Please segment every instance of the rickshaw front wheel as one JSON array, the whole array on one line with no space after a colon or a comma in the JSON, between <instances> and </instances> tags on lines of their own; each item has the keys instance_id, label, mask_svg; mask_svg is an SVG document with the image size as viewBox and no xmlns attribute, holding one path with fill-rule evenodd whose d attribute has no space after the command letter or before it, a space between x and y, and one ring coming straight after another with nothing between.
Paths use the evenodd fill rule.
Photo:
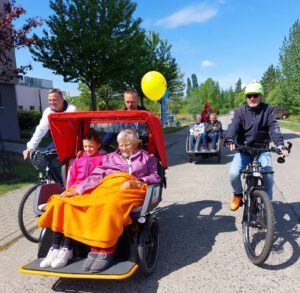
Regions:
<instances>
[{"instance_id":1,"label":"rickshaw front wheel","mask_svg":"<svg viewBox=\"0 0 300 293\"><path fill-rule=\"evenodd\" d=\"M138 243L138 248L139 266L141 271L144 275L148 275L152 274L155 270L157 265L159 250L159 226L157 218L155 216L151 215L146 221L140 233Z\"/></svg>"}]
</instances>

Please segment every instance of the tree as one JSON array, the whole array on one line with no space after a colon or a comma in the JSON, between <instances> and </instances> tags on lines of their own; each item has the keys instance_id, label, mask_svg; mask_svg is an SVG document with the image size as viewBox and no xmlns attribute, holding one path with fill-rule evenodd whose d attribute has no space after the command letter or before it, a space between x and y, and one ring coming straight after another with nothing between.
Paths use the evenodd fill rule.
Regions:
<instances>
[{"instance_id":1,"label":"tree","mask_svg":"<svg viewBox=\"0 0 300 293\"><path fill-rule=\"evenodd\" d=\"M158 71L162 73L166 79L170 98L178 94L178 89L184 87L183 77L180 73L180 71L176 62L176 59L172 56L171 51L172 45L168 44L167 40L162 40L159 38L159 34L152 31L147 38L148 56L147 64L143 70L147 69L147 71L154 70ZM141 77L137 76L136 84L140 86ZM185 94L181 90L180 95L182 96Z\"/></svg>"},{"instance_id":2,"label":"tree","mask_svg":"<svg viewBox=\"0 0 300 293\"><path fill-rule=\"evenodd\" d=\"M108 85L103 85L96 89L96 101L97 109L100 110L119 109L124 107L124 100L121 94L117 95L114 93L112 88ZM88 111L90 108L91 94L89 89L85 84L80 83L78 87L80 94L78 97L68 97L67 100L76 106L79 110L84 111Z\"/></svg>"},{"instance_id":3,"label":"tree","mask_svg":"<svg viewBox=\"0 0 300 293\"><path fill-rule=\"evenodd\" d=\"M141 18L133 19L133 14L137 5L128 0L50 0L50 7L54 13L46 22L50 31L43 30L43 37L34 36L36 43L32 45L30 50L34 57L35 61L42 62L44 66L63 76L65 82L77 82L79 81L88 87L91 93L91 108L96 111L96 89L104 84L119 88L123 85L127 75L132 76L136 65L142 57L144 53L145 43L145 32L140 28Z\"/></svg>"},{"instance_id":4,"label":"tree","mask_svg":"<svg viewBox=\"0 0 300 293\"><path fill-rule=\"evenodd\" d=\"M26 14L26 10L20 6L16 6L15 0L12 0L4 2L3 7L0 7L0 80L7 82L15 78L21 77L21 75L24 75L27 71L31 69L31 65L25 65L15 69L14 58L14 54L13 50L28 46L33 44L34 40L27 35L32 31L32 29L42 24L42 19L37 17L27 19L22 27L18 29L15 28L13 24L21 15Z\"/></svg>"},{"instance_id":5,"label":"tree","mask_svg":"<svg viewBox=\"0 0 300 293\"><path fill-rule=\"evenodd\" d=\"M283 79L281 84L282 86L282 91L284 95L285 105L291 112L298 113L300 112L300 23L298 19L293 25L290 30L288 38L284 38L283 44L280 50L280 55L279 59L280 61L281 71Z\"/></svg>"},{"instance_id":6,"label":"tree","mask_svg":"<svg viewBox=\"0 0 300 293\"><path fill-rule=\"evenodd\" d=\"M186 96L189 96L192 88L191 83L191 81L189 77L187 79L187 85Z\"/></svg>"},{"instance_id":7,"label":"tree","mask_svg":"<svg viewBox=\"0 0 300 293\"><path fill-rule=\"evenodd\" d=\"M242 83L241 78L239 78L235 86L235 93L240 93L238 92L242 91Z\"/></svg>"},{"instance_id":8,"label":"tree","mask_svg":"<svg viewBox=\"0 0 300 293\"><path fill-rule=\"evenodd\" d=\"M192 74L191 76L192 82L192 88L195 89L195 88L198 89L199 87L199 86L196 74Z\"/></svg>"},{"instance_id":9,"label":"tree","mask_svg":"<svg viewBox=\"0 0 300 293\"><path fill-rule=\"evenodd\" d=\"M267 70L263 75L261 81L262 86L263 85L266 99L268 102L268 96L269 94L275 87L279 82L280 80L280 71L273 66L273 64L269 66Z\"/></svg>"}]
</instances>

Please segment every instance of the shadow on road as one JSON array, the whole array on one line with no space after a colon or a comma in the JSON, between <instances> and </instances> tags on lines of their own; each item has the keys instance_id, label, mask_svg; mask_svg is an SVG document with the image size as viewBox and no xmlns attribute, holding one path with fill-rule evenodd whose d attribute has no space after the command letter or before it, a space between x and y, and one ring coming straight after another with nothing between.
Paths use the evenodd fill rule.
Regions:
<instances>
[{"instance_id":1,"label":"shadow on road","mask_svg":"<svg viewBox=\"0 0 300 293\"><path fill-rule=\"evenodd\" d=\"M271 270L279 270L284 269L291 266L299 260L300 252L299 246L297 241L300 235L299 227L297 229L297 220L294 212L290 204L288 204L277 201L278 202L272 202L275 210L276 225L275 226L275 235L273 247L272 251L270 255L265 264L260 267ZM300 203L294 203L299 205Z\"/></svg>"},{"instance_id":2,"label":"shadow on road","mask_svg":"<svg viewBox=\"0 0 300 293\"><path fill-rule=\"evenodd\" d=\"M94 280L60 279L52 286L53 291L68 292L156 292L160 281L164 277L180 269L196 262L209 254L214 246L216 237L219 233L223 233L236 231L235 220L233 216L216 215L221 210L222 204L218 201L198 201L196 202L178 204L174 204L164 207L158 209L158 213L160 226L160 253L158 265L154 274L146 278L138 272L130 278L122 281Z\"/></svg>"},{"instance_id":3,"label":"shadow on road","mask_svg":"<svg viewBox=\"0 0 300 293\"><path fill-rule=\"evenodd\" d=\"M283 137L285 141L291 139L295 139L300 137L300 135L295 133L283 133Z\"/></svg>"}]
</instances>

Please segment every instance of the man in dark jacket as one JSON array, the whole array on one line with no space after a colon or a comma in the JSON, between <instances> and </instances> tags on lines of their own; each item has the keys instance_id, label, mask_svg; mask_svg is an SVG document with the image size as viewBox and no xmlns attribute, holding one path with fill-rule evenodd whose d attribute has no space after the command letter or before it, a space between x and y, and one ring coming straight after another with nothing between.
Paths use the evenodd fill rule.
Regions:
<instances>
[{"instance_id":1,"label":"man in dark jacket","mask_svg":"<svg viewBox=\"0 0 300 293\"><path fill-rule=\"evenodd\" d=\"M131 128L137 131L140 137L143 141L144 141L148 140L144 137L147 136L147 126L145 125L140 125L137 123L125 123L121 124L113 124L112 127L112 132L107 132L104 136L102 140L104 147L107 147L110 143L116 139L118 133L123 129L129 129ZM125 108L122 110L129 110L127 111L136 110L148 110L143 106L138 105L139 101L139 96L136 90L132 88L128 88L124 93L124 100Z\"/></svg>"},{"instance_id":2,"label":"man in dark jacket","mask_svg":"<svg viewBox=\"0 0 300 293\"><path fill-rule=\"evenodd\" d=\"M275 118L274 109L269 105L261 101L264 93L264 89L260 83L254 82L245 87L245 95L247 99L247 104L240 107L235 111L231 124L230 124L226 133L225 145L232 151L235 149L235 142L240 145L259 146L267 146L271 139L276 146L281 149L283 155L288 156L288 152L284 147L284 143L280 128ZM240 170L244 169L250 161L250 155L246 153L237 152L234 156L229 173L229 177L234 195L231 202L230 208L233 212L239 208L241 201L243 192L242 183L240 177ZM272 160L270 152L264 152L259 157L259 161L265 171L272 171ZM272 200L273 176L270 174L265 174L264 181L266 192Z\"/></svg>"}]
</instances>

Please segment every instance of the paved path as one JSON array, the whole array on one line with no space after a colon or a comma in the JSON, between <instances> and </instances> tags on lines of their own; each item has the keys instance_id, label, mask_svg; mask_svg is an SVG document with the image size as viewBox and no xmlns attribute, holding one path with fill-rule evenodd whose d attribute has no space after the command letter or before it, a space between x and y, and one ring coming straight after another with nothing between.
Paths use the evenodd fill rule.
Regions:
<instances>
[{"instance_id":1,"label":"paved path","mask_svg":"<svg viewBox=\"0 0 300 293\"><path fill-rule=\"evenodd\" d=\"M229 211L230 191L227 176L232 154L224 150L221 164L217 164L214 159L203 160L200 164L189 164L184 150L184 140L186 129L176 133L166 135L166 144L168 151L169 169L167 170L168 188L164 191L163 200L159 207L159 218L161 234L161 250L158 267L155 273L148 278L143 278L138 272L131 278L117 282L106 280L81 280L54 278L40 276L19 274L18 268L36 256L37 245L22 238L8 249L0 253L1 292L50 292L54 291L69 292L143 292L147 293L157 292L161 293L180 292L214 292L219 293L246 292L268 292L273 293L300 292L299 267L299 225L295 219L294 213L291 208L300 201L294 191L298 179L294 177L298 172L300 161L296 151L299 147L295 147L295 151L285 165L274 164L276 169L274 190L275 194L275 208L277 217L276 236L274 250L266 263L261 267L257 267L250 263L245 254L242 242L241 223L242 211L234 212ZM296 145L299 140L299 134L286 133L288 139ZM218 174L218 184L213 184L212 178ZM0 203L0 214L4 203ZM225 119L221 122L226 126Z\"/></svg>"}]
</instances>

